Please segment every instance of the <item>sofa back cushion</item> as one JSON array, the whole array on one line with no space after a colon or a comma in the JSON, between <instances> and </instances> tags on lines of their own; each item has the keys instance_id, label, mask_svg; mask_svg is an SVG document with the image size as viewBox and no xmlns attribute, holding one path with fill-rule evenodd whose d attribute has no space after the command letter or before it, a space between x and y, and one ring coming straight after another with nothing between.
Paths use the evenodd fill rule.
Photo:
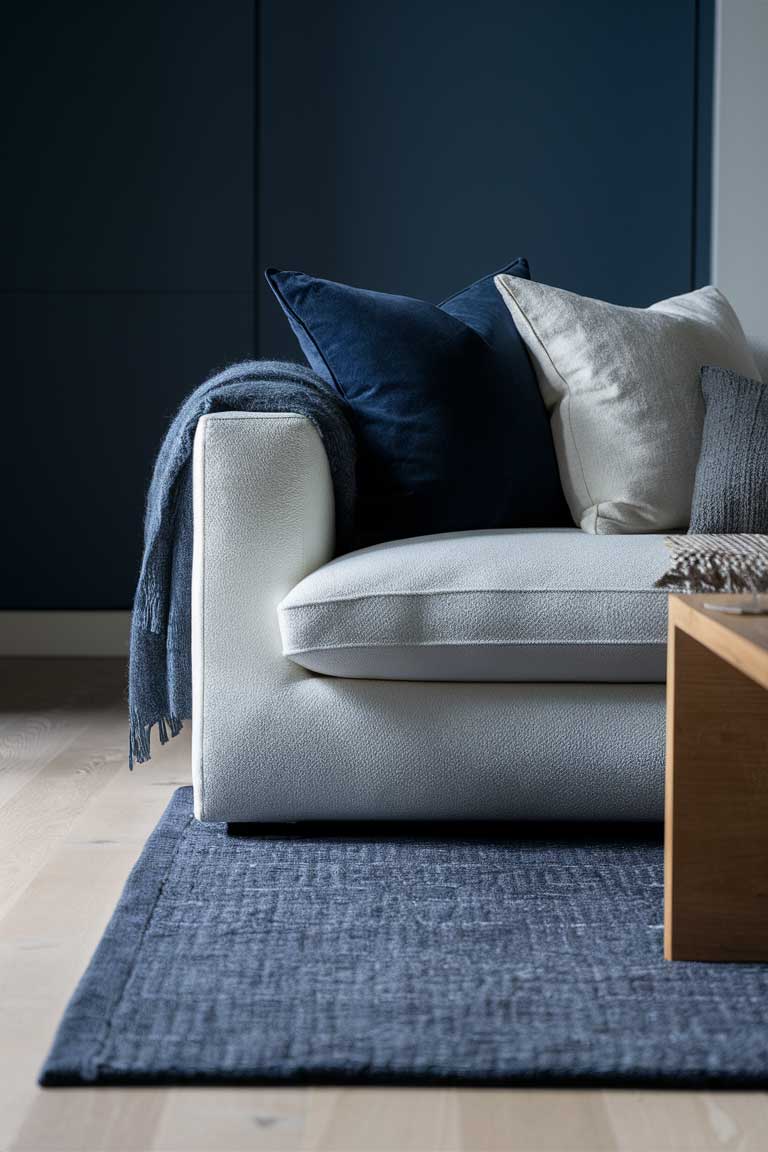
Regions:
<instances>
[{"instance_id":1,"label":"sofa back cushion","mask_svg":"<svg viewBox=\"0 0 768 1152\"><path fill-rule=\"evenodd\" d=\"M447 531L516 526L557 526L571 523L560 485L548 419L524 345L494 285L493 276L487 276L437 306L417 299L355 288L300 273L270 269L265 273L310 365L331 384L348 403L358 442L359 539L362 543ZM519 258L505 269L521 279L529 276L527 261Z\"/></svg>"},{"instance_id":2,"label":"sofa back cushion","mask_svg":"<svg viewBox=\"0 0 768 1152\"><path fill-rule=\"evenodd\" d=\"M704 408L699 381L701 365L711 364L757 378L758 371L737 316L723 294L712 286L656 303L647 309L620 307L502 273L496 282L533 359L542 394L549 409L563 487L575 521L588 532L600 534L655 532L685 528L689 523L695 474L701 442Z\"/></svg>"}]
</instances>

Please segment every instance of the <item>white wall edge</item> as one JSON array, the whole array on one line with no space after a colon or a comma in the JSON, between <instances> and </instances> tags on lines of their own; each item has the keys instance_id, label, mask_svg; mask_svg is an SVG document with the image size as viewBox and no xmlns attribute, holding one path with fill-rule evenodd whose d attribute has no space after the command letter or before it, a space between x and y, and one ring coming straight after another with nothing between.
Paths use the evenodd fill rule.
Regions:
<instances>
[{"instance_id":1,"label":"white wall edge","mask_svg":"<svg viewBox=\"0 0 768 1152\"><path fill-rule=\"evenodd\" d=\"M129 610L114 611L0 611L0 656L101 657L128 657L131 615Z\"/></svg>"},{"instance_id":2,"label":"white wall edge","mask_svg":"<svg viewBox=\"0 0 768 1152\"><path fill-rule=\"evenodd\" d=\"M768 49L768 0L716 0L713 90L711 281L725 294L735 310L752 347L758 369L764 381L768 381L768 210L765 191L768 186L768 136L765 125L768 108L768 69L765 62Z\"/></svg>"},{"instance_id":3,"label":"white wall edge","mask_svg":"<svg viewBox=\"0 0 768 1152\"><path fill-rule=\"evenodd\" d=\"M710 244L710 268L709 283L717 285L719 277L719 248L718 223L719 219L720 139L721 128L720 124L722 53L722 21L721 0L715 0L714 19L713 90L711 157Z\"/></svg>"}]
</instances>

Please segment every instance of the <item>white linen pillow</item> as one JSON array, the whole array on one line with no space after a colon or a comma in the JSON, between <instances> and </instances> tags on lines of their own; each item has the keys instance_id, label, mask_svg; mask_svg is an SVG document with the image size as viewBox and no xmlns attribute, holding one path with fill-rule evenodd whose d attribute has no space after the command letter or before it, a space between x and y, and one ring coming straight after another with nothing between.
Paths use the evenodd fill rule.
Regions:
<instances>
[{"instance_id":1,"label":"white linen pillow","mask_svg":"<svg viewBox=\"0 0 768 1152\"><path fill-rule=\"evenodd\" d=\"M503 273L494 280L528 349L550 417L563 490L576 523L589 532L599 534L658 532L688 527L695 474L701 443L704 409L698 375L703 365L716 365L759 380L760 376L737 316L722 293L711 286L639 309L613 305Z\"/></svg>"}]
</instances>

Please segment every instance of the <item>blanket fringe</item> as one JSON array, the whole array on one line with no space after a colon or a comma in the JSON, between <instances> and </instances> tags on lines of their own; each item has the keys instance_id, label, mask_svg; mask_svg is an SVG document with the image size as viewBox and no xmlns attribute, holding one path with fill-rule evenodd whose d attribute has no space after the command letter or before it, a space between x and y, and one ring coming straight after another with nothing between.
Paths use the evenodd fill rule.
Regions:
<instances>
[{"instance_id":1,"label":"blanket fringe","mask_svg":"<svg viewBox=\"0 0 768 1152\"><path fill-rule=\"evenodd\" d=\"M690 593L768 593L768 563L760 557L744 557L725 554L710 553L695 555L689 554L675 558L669 569L656 583L656 587L673 589Z\"/></svg>"},{"instance_id":2,"label":"blanket fringe","mask_svg":"<svg viewBox=\"0 0 768 1152\"><path fill-rule=\"evenodd\" d=\"M164 744L181 732L183 727L182 720L175 716L161 716L148 723L141 723L137 711L131 711L129 737L129 767L132 771L134 764L145 763L151 759L150 746L151 729L157 724L160 743Z\"/></svg>"}]
</instances>

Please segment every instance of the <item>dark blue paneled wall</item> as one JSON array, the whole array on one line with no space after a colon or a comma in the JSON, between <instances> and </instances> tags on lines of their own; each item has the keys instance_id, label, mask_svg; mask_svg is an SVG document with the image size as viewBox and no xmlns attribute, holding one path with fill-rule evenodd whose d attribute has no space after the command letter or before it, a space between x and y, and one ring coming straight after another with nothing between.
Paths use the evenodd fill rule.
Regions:
<instances>
[{"instance_id":1,"label":"dark blue paneled wall","mask_svg":"<svg viewBox=\"0 0 768 1152\"><path fill-rule=\"evenodd\" d=\"M520 253L530 257L535 277L581 292L642 306L706 279L712 0L580 0L385 0L261 0L138 1L127 6L33 0L17 7L3 44L1 82L7 124L3 267L4 447L0 462L3 516L0 608L119 608L130 604L139 557L143 498L151 459L171 413L188 389L221 363L257 353L296 356L295 344L275 303L260 285L265 264L298 268L359 284L438 299Z\"/></svg>"},{"instance_id":2,"label":"dark blue paneled wall","mask_svg":"<svg viewBox=\"0 0 768 1152\"><path fill-rule=\"evenodd\" d=\"M388 0L384 4L331 0L283 4L276 0L262 4L260 263L301 269L364 286L438 299L521 253L529 257L535 279L617 302L641 306L691 287L695 207L698 15L696 1L536 0ZM267 352L291 353L292 338L274 303L263 290L260 297L261 347ZM700 20L712 24L710 10Z\"/></svg>"},{"instance_id":3,"label":"dark blue paneled wall","mask_svg":"<svg viewBox=\"0 0 768 1152\"><path fill-rule=\"evenodd\" d=\"M217 365L255 353L254 259L256 15L252 1L133 0L126 5L95 0L26 0L6 12L0 71L4 125L2 309L3 386L0 497L2 504L0 608L124 608L131 603L140 555L144 494L151 463L168 419L185 393Z\"/></svg>"}]
</instances>

